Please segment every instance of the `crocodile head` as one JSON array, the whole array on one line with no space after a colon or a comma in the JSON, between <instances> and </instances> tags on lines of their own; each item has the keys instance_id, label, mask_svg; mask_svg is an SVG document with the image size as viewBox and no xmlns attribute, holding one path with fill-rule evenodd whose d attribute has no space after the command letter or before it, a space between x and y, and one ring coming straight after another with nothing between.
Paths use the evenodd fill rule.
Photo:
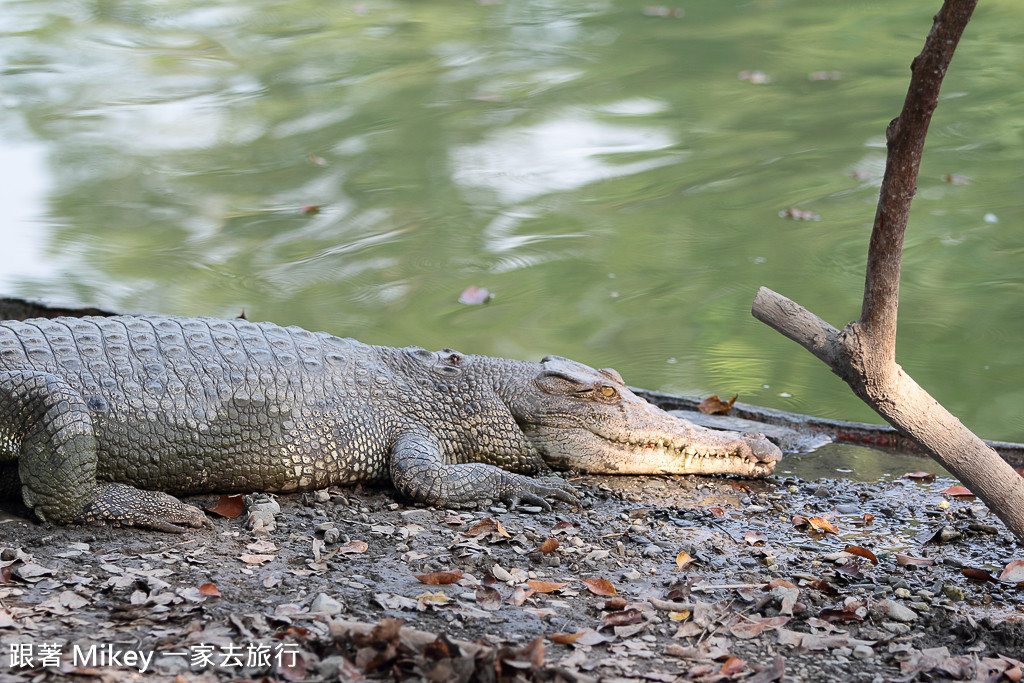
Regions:
<instances>
[{"instance_id":1,"label":"crocodile head","mask_svg":"<svg viewBox=\"0 0 1024 683\"><path fill-rule=\"evenodd\" d=\"M671 415L632 393L616 371L609 369L598 370L565 358L549 356L542 360L537 373L520 386L509 402L513 415L526 436L550 466L557 469L575 469L592 473L629 474L734 474L749 477L762 477L771 474L782 455L780 449L761 435L707 429Z\"/></svg>"}]
</instances>

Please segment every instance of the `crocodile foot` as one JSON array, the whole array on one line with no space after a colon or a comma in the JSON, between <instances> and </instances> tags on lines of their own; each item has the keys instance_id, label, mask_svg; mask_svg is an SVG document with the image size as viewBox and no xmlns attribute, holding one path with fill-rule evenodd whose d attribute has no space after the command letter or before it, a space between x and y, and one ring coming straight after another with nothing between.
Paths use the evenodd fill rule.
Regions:
<instances>
[{"instance_id":1,"label":"crocodile foot","mask_svg":"<svg viewBox=\"0 0 1024 683\"><path fill-rule=\"evenodd\" d=\"M582 506L576 489L564 481L554 477L547 477L538 479L507 472L509 481L504 482L502 502L513 508L522 503L541 507L548 512L552 509L548 499L564 502L577 507Z\"/></svg>"},{"instance_id":2,"label":"crocodile foot","mask_svg":"<svg viewBox=\"0 0 1024 683\"><path fill-rule=\"evenodd\" d=\"M200 509L181 502L172 496L161 492L141 490L124 484L108 482L98 482L95 497L74 521L74 523L140 527L171 533L184 533L187 527L198 528L213 528L212 524Z\"/></svg>"}]
</instances>

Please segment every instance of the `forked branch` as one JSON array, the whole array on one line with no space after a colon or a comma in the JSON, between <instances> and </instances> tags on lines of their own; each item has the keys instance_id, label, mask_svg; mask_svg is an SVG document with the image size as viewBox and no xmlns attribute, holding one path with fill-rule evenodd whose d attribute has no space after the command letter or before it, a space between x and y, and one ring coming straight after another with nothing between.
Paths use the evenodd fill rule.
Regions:
<instances>
[{"instance_id":1,"label":"forked branch","mask_svg":"<svg viewBox=\"0 0 1024 683\"><path fill-rule=\"evenodd\" d=\"M854 392L892 425L912 439L962 481L1001 518L1018 538L1024 542L1024 480L999 456L905 374L895 360L896 325L902 252L911 201L916 191L918 173L927 130L938 101L940 86L960 38L978 0L946 0L936 17L921 54L913 61L910 87L900 116L891 122L887 131L887 160L869 246L863 305L860 319L840 331L786 297L762 287L755 298L752 315L812 352L850 385Z\"/></svg>"}]
</instances>

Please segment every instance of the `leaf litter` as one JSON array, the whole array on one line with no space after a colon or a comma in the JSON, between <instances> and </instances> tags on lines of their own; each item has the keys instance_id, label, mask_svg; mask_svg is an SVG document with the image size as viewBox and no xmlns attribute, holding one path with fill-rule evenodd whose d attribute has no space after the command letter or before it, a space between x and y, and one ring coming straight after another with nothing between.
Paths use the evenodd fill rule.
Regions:
<instances>
[{"instance_id":1,"label":"leaf litter","mask_svg":"<svg viewBox=\"0 0 1024 683\"><path fill-rule=\"evenodd\" d=\"M416 508L396 501L388 488L360 487L281 498L275 529L248 530L238 517L214 517L215 529L176 536L128 529L46 527L11 516L0 519L0 652L8 665L12 644L60 645L56 664L0 669L0 683L56 680L123 680L125 665L73 662L72 648L132 642L153 655L152 680L181 681L344 680L677 681L1020 680L1024 629L1024 551L981 504L943 495L953 482L913 476L877 485L843 481L811 482L777 477L755 483L696 477L584 477L576 482L588 504L580 511L522 512L495 506L477 512ZM268 660L227 659L233 648L272 653ZM215 656L207 666L192 660L203 651Z\"/></svg>"}]
</instances>

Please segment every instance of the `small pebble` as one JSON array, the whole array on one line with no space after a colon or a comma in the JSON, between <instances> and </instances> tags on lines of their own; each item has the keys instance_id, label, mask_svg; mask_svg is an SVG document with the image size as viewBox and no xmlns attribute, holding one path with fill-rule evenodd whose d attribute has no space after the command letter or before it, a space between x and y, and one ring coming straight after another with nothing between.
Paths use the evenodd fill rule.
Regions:
<instances>
[{"instance_id":1,"label":"small pebble","mask_svg":"<svg viewBox=\"0 0 1024 683\"><path fill-rule=\"evenodd\" d=\"M874 657L875 653L872 647L860 643L853 648L853 657L857 659L866 660Z\"/></svg>"},{"instance_id":2,"label":"small pebble","mask_svg":"<svg viewBox=\"0 0 1024 683\"><path fill-rule=\"evenodd\" d=\"M337 600L323 593L319 593L310 606L310 613L320 613L330 615L336 615L341 613L342 609L341 603Z\"/></svg>"},{"instance_id":3,"label":"small pebble","mask_svg":"<svg viewBox=\"0 0 1024 683\"><path fill-rule=\"evenodd\" d=\"M961 601L965 599L966 595L963 589L954 585L944 585L942 588L942 593L951 600L956 601Z\"/></svg>"},{"instance_id":4,"label":"small pebble","mask_svg":"<svg viewBox=\"0 0 1024 683\"><path fill-rule=\"evenodd\" d=\"M895 621L907 623L917 620L918 616L915 612L908 607L894 600L887 600L881 604L882 610L886 617Z\"/></svg>"}]
</instances>

